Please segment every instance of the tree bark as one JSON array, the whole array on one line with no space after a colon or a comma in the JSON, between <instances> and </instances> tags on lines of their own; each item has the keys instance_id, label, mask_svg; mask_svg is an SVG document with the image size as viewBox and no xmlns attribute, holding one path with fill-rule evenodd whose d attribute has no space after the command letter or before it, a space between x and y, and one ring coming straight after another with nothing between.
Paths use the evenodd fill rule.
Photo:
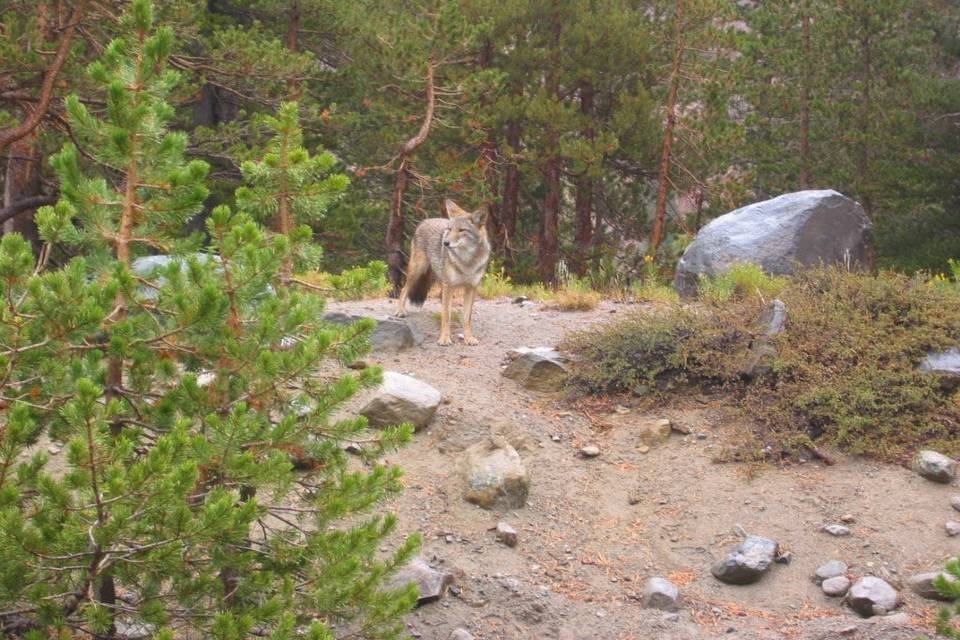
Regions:
<instances>
[{"instance_id":1,"label":"tree bark","mask_svg":"<svg viewBox=\"0 0 960 640\"><path fill-rule=\"evenodd\" d=\"M391 208L386 237L388 276L393 287L392 297L398 296L402 285L404 271L403 250L403 240L404 220L403 201L409 179L408 161L410 156L428 137L432 123L435 108L434 65L433 60L428 60L426 82L426 103L424 119L417 134L405 142L401 148L397 157L398 163L395 180Z\"/></svg>"},{"instance_id":2,"label":"tree bark","mask_svg":"<svg viewBox=\"0 0 960 640\"><path fill-rule=\"evenodd\" d=\"M35 252L39 250L40 241L38 231L34 221L34 216L37 206L43 203L44 197L40 196L40 158L37 132L33 131L26 136L12 143L9 148L4 179L3 212L12 212L3 222L3 234L18 232L32 244Z\"/></svg>"},{"instance_id":3,"label":"tree bark","mask_svg":"<svg viewBox=\"0 0 960 640\"><path fill-rule=\"evenodd\" d=\"M799 180L801 189L809 189L812 183L811 174L810 129L810 113L811 73L812 69L809 0L803 0L801 9L802 65L803 69L800 102L800 157L801 163Z\"/></svg>"},{"instance_id":4,"label":"tree bark","mask_svg":"<svg viewBox=\"0 0 960 640\"><path fill-rule=\"evenodd\" d=\"M561 187L560 174L560 161L558 157L554 156L547 160L545 171L546 189L542 215L542 229L539 250L538 270L545 285L553 287L556 283L556 270L558 239L558 228L560 204L560 191Z\"/></svg>"},{"instance_id":5,"label":"tree bark","mask_svg":"<svg viewBox=\"0 0 960 640\"><path fill-rule=\"evenodd\" d=\"M55 81L66 61L77 25L83 16L87 0L78 0L62 35L56 52L52 61L45 74L37 102L33 110L24 121L17 125L0 130L0 155L12 144L31 134L41 122L46 114L52 98Z\"/></svg>"},{"instance_id":6,"label":"tree bark","mask_svg":"<svg viewBox=\"0 0 960 640\"><path fill-rule=\"evenodd\" d=\"M488 236L492 239L495 249L499 250L503 244L503 235L501 231L501 219L499 189L499 182L500 178L498 169L499 147L497 140L497 130L493 127L486 127L486 139L480 148L480 161L483 172L484 180L488 190L488 196L487 200L488 210L486 221ZM480 50L479 61L480 68L487 69L492 65L493 57L493 44L488 38ZM481 106L489 106L489 101L485 96L481 96Z\"/></svg>"},{"instance_id":7,"label":"tree bark","mask_svg":"<svg viewBox=\"0 0 960 640\"><path fill-rule=\"evenodd\" d=\"M504 246L509 250L511 240L515 234L518 215L520 178L519 167L515 158L511 158L504 169L503 192L500 215ZM519 151L521 132L521 123L517 120L511 120L506 126L506 142L513 156Z\"/></svg>"},{"instance_id":8,"label":"tree bark","mask_svg":"<svg viewBox=\"0 0 960 640\"><path fill-rule=\"evenodd\" d=\"M657 198L653 225L650 241L649 255L655 256L664 234L666 208L670 187L670 180L671 158L673 138L676 121L676 103L680 80L680 71L685 51L684 32L682 23L685 0L678 0L677 5L677 14L675 18L674 43L674 52L670 75L666 107L666 121L659 168Z\"/></svg>"},{"instance_id":9,"label":"tree bark","mask_svg":"<svg viewBox=\"0 0 960 640\"><path fill-rule=\"evenodd\" d=\"M577 275L583 277L587 271L587 262L592 243L594 230L593 225L593 178L588 175L584 175L578 178L575 197L575 250L572 268ZM585 82L581 85L580 98L581 113L590 121L593 115L595 91L591 83ZM588 125L583 134L586 139L592 141L594 137L594 129Z\"/></svg>"},{"instance_id":10,"label":"tree bark","mask_svg":"<svg viewBox=\"0 0 960 640\"><path fill-rule=\"evenodd\" d=\"M291 0L290 5L287 36L286 43L288 49L293 52L298 52L298 40L301 16L301 9L300 0Z\"/></svg>"}]
</instances>

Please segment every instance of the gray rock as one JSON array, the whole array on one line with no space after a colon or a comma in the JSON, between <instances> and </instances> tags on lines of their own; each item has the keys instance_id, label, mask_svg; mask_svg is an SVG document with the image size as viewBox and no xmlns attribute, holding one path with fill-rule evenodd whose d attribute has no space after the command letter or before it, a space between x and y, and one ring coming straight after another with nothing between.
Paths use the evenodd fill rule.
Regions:
<instances>
[{"instance_id":1,"label":"gray rock","mask_svg":"<svg viewBox=\"0 0 960 640\"><path fill-rule=\"evenodd\" d=\"M960 348L955 347L943 351L929 352L919 366L921 371L938 376L942 388L949 393L960 387Z\"/></svg>"},{"instance_id":2,"label":"gray rock","mask_svg":"<svg viewBox=\"0 0 960 640\"><path fill-rule=\"evenodd\" d=\"M410 376L388 371L383 373L383 382L377 389L371 400L359 412L367 418L371 427L380 428L397 425L409 421L419 430L426 426L432 419L442 400L440 392L431 386Z\"/></svg>"},{"instance_id":3,"label":"gray rock","mask_svg":"<svg viewBox=\"0 0 960 640\"><path fill-rule=\"evenodd\" d=\"M466 500L487 509L498 508L514 509L524 506L529 492L529 478L525 467L517 451L508 443L500 438L491 438L470 447L465 451L461 469L465 484L464 496Z\"/></svg>"},{"instance_id":4,"label":"gray rock","mask_svg":"<svg viewBox=\"0 0 960 640\"><path fill-rule=\"evenodd\" d=\"M475 637L467 630L462 628L457 628L451 632L449 640L474 640Z\"/></svg>"},{"instance_id":5,"label":"gray rock","mask_svg":"<svg viewBox=\"0 0 960 640\"><path fill-rule=\"evenodd\" d=\"M176 263L182 271L190 259L196 259L199 263L204 264L212 260L218 264L221 260L220 256L198 252L187 256L173 256L164 254L138 257L131 262L130 269L134 275L144 279L149 279L156 285L160 287L165 285L166 279L162 277L154 277L154 273L158 270L165 270L172 264ZM147 300L155 300L160 293L154 287L140 286L138 293ZM218 266L217 271L221 270Z\"/></svg>"},{"instance_id":6,"label":"gray rock","mask_svg":"<svg viewBox=\"0 0 960 640\"><path fill-rule=\"evenodd\" d=\"M561 390L568 371L567 360L562 354L551 348L545 347L532 348L522 347L511 351L507 354L512 360L502 372L503 376L515 380L525 388L542 392L552 392Z\"/></svg>"},{"instance_id":7,"label":"gray rock","mask_svg":"<svg viewBox=\"0 0 960 640\"><path fill-rule=\"evenodd\" d=\"M913 575L908 578L906 582L909 588L920 597L928 599L944 601L951 601L951 598L943 596L936 588L933 583L934 579L938 576L942 576L949 582L955 582L956 578L950 574L943 572L927 572Z\"/></svg>"},{"instance_id":8,"label":"gray rock","mask_svg":"<svg viewBox=\"0 0 960 640\"><path fill-rule=\"evenodd\" d=\"M822 527L823 531L837 537L848 536L851 534L850 528L844 525L838 524L830 524Z\"/></svg>"},{"instance_id":9,"label":"gray rock","mask_svg":"<svg viewBox=\"0 0 960 640\"><path fill-rule=\"evenodd\" d=\"M825 580L836 577L845 575L848 567L845 563L839 560L831 560L818 568L815 573L812 579L817 584L822 584Z\"/></svg>"},{"instance_id":10,"label":"gray rock","mask_svg":"<svg viewBox=\"0 0 960 640\"><path fill-rule=\"evenodd\" d=\"M116 628L116 636L125 640L148 640L154 637L157 632L156 625L133 619L125 621L121 620L117 620L115 624Z\"/></svg>"},{"instance_id":11,"label":"gray rock","mask_svg":"<svg viewBox=\"0 0 960 640\"><path fill-rule=\"evenodd\" d=\"M882 579L871 576L866 576L857 580L850 588L847 594L847 603L849 607L864 617L869 617L875 615L883 615L895 609L900 603L900 594L890 585Z\"/></svg>"},{"instance_id":12,"label":"gray rock","mask_svg":"<svg viewBox=\"0 0 960 640\"><path fill-rule=\"evenodd\" d=\"M954 521L949 521L945 523L945 529L948 536L953 537L960 535L960 522Z\"/></svg>"},{"instance_id":13,"label":"gray rock","mask_svg":"<svg viewBox=\"0 0 960 640\"><path fill-rule=\"evenodd\" d=\"M453 583L453 577L450 573L433 568L421 557L415 557L411 562L400 569L387 583L389 589L398 589L410 584L416 585L419 591L418 606L427 603L440 599L445 594L447 589Z\"/></svg>"},{"instance_id":14,"label":"gray rock","mask_svg":"<svg viewBox=\"0 0 960 640\"><path fill-rule=\"evenodd\" d=\"M941 483L949 483L953 481L956 475L956 470L957 462L953 459L932 450L921 450L915 460L915 468L918 474L930 480Z\"/></svg>"},{"instance_id":15,"label":"gray rock","mask_svg":"<svg viewBox=\"0 0 960 640\"><path fill-rule=\"evenodd\" d=\"M785 194L769 200L752 204L718 217L702 228L677 265L673 286L684 296L692 296L697 292L700 274L712 277L735 263L758 263L768 274L792 274L797 266L808 267L824 264L846 264L852 267L866 267L868 263L871 223L859 204L833 190L815 191L811 190Z\"/></svg>"},{"instance_id":16,"label":"gray rock","mask_svg":"<svg viewBox=\"0 0 960 640\"><path fill-rule=\"evenodd\" d=\"M377 324L369 339L372 351L381 354L394 354L421 344L423 340L422 334L405 321L393 318L375 319ZM364 317L340 312L332 312L323 315L324 320L335 324L350 325Z\"/></svg>"},{"instance_id":17,"label":"gray rock","mask_svg":"<svg viewBox=\"0 0 960 640\"><path fill-rule=\"evenodd\" d=\"M845 576L836 576L824 580L821 587L824 594L831 597L841 597L845 595L849 589L851 584L850 579Z\"/></svg>"},{"instance_id":18,"label":"gray rock","mask_svg":"<svg viewBox=\"0 0 960 640\"><path fill-rule=\"evenodd\" d=\"M771 339L784 331L787 319L787 307L780 299L775 299L767 307L760 319L760 336L751 346L741 367L739 372L742 377L751 379L767 375L772 369L773 364L778 352Z\"/></svg>"},{"instance_id":19,"label":"gray rock","mask_svg":"<svg viewBox=\"0 0 960 640\"><path fill-rule=\"evenodd\" d=\"M960 511L960 496L954 496L951 500L951 505L956 511Z\"/></svg>"},{"instance_id":20,"label":"gray rock","mask_svg":"<svg viewBox=\"0 0 960 640\"><path fill-rule=\"evenodd\" d=\"M499 522L496 527L496 536L497 540L509 547L516 547L518 540L518 535L516 530L508 524L504 522Z\"/></svg>"},{"instance_id":21,"label":"gray rock","mask_svg":"<svg viewBox=\"0 0 960 640\"><path fill-rule=\"evenodd\" d=\"M586 445L579 450L580 455L585 458L593 458L599 456L601 452L598 446L594 445Z\"/></svg>"},{"instance_id":22,"label":"gray rock","mask_svg":"<svg viewBox=\"0 0 960 640\"><path fill-rule=\"evenodd\" d=\"M741 585L753 583L760 579L769 568L777 555L779 545L775 541L757 536L749 536L746 540L732 550L726 558L714 564L711 569L712 574L720 581L730 584Z\"/></svg>"},{"instance_id":23,"label":"gray rock","mask_svg":"<svg viewBox=\"0 0 960 640\"><path fill-rule=\"evenodd\" d=\"M661 577L652 577L646 581L643 593L643 606L647 608L653 608L668 611L674 611L678 608L679 602L679 591L678 587L668 580Z\"/></svg>"}]
</instances>

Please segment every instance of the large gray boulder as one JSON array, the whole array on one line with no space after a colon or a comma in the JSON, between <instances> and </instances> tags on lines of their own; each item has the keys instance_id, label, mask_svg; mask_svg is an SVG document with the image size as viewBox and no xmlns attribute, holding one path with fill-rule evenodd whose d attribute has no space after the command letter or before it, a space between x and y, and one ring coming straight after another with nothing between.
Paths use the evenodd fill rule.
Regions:
<instances>
[{"instance_id":1,"label":"large gray boulder","mask_svg":"<svg viewBox=\"0 0 960 640\"><path fill-rule=\"evenodd\" d=\"M566 357L550 347L539 347L533 348L521 347L508 353L508 357L512 360L502 372L502 376L515 380L525 388L542 392L552 392L561 390L568 371Z\"/></svg>"},{"instance_id":2,"label":"large gray boulder","mask_svg":"<svg viewBox=\"0 0 960 640\"><path fill-rule=\"evenodd\" d=\"M950 392L960 387L960 349L955 347L941 351L930 352L920 364L919 369L924 372L937 376L944 390Z\"/></svg>"},{"instance_id":3,"label":"large gray boulder","mask_svg":"<svg viewBox=\"0 0 960 640\"><path fill-rule=\"evenodd\" d=\"M772 275L792 274L798 266L810 267L822 264L846 264L852 267L864 267L868 264L871 224L862 207L856 202L833 190L809 190L782 195L773 199L749 205L718 217L702 228L677 265L674 286L682 296L692 296L697 292L700 274L712 277L735 263L755 263Z\"/></svg>"},{"instance_id":4,"label":"large gray boulder","mask_svg":"<svg viewBox=\"0 0 960 640\"><path fill-rule=\"evenodd\" d=\"M367 404L359 412L366 417L370 426L376 428L383 428L407 422L412 423L417 431L427 426L434 416L442 400L442 394L429 384L403 374L388 371L383 373L383 381Z\"/></svg>"}]
</instances>

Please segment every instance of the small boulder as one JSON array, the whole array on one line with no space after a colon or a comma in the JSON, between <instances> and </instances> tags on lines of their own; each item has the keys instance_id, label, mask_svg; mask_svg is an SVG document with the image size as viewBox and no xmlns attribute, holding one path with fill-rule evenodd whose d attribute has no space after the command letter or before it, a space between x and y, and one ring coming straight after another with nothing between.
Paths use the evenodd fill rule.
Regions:
<instances>
[{"instance_id":1,"label":"small boulder","mask_svg":"<svg viewBox=\"0 0 960 640\"><path fill-rule=\"evenodd\" d=\"M516 530L508 524L504 522L499 522L496 527L496 539L508 547L516 547L518 540L518 535Z\"/></svg>"},{"instance_id":2,"label":"small boulder","mask_svg":"<svg viewBox=\"0 0 960 640\"><path fill-rule=\"evenodd\" d=\"M839 560L832 560L818 567L812 579L817 584L821 584L828 579L845 575L848 569L847 564Z\"/></svg>"},{"instance_id":3,"label":"small boulder","mask_svg":"<svg viewBox=\"0 0 960 640\"><path fill-rule=\"evenodd\" d=\"M639 437L640 441L647 445L655 445L666 441L670 436L672 429L670 420L665 418L644 421L636 425L636 432Z\"/></svg>"},{"instance_id":4,"label":"small boulder","mask_svg":"<svg viewBox=\"0 0 960 640\"><path fill-rule=\"evenodd\" d=\"M457 628L450 634L449 640L474 640L475 637L468 631L462 628Z\"/></svg>"},{"instance_id":5,"label":"small boulder","mask_svg":"<svg viewBox=\"0 0 960 640\"><path fill-rule=\"evenodd\" d=\"M444 594L453 581L453 577L450 573L433 568L421 557L415 557L410 563L401 568L388 582L388 587L392 589L398 589L412 583L417 586L419 594L418 606L440 599Z\"/></svg>"},{"instance_id":6,"label":"small boulder","mask_svg":"<svg viewBox=\"0 0 960 640\"><path fill-rule=\"evenodd\" d=\"M653 608L668 611L674 611L678 608L679 600L679 591L678 587L668 580L661 577L653 577L648 579L645 585L643 595L643 606L647 608Z\"/></svg>"},{"instance_id":7,"label":"small boulder","mask_svg":"<svg viewBox=\"0 0 960 640\"><path fill-rule=\"evenodd\" d=\"M741 585L750 584L760 579L767 571L776 558L778 550L778 542L757 536L748 536L746 540L732 550L725 559L719 561L712 566L711 572L718 580L730 584Z\"/></svg>"},{"instance_id":8,"label":"small boulder","mask_svg":"<svg viewBox=\"0 0 960 640\"><path fill-rule=\"evenodd\" d=\"M554 349L547 347L528 348L522 347L507 353L512 360L503 371L502 375L516 381L525 388L535 391L544 392L553 392L561 390L568 372L567 359Z\"/></svg>"},{"instance_id":9,"label":"small boulder","mask_svg":"<svg viewBox=\"0 0 960 640\"><path fill-rule=\"evenodd\" d=\"M949 521L945 523L945 530L948 536L953 537L960 535L960 522L954 521Z\"/></svg>"},{"instance_id":10,"label":"small boulder","mask_svg":"<svg viewBox=\"0 0 960 640\"><path fill-rule=\"evenodd\" d=\"M957 462L951 458L932 450L921 450L915 460L915 468L918 474L927 479L944 484L952 482L956 475L956 470Z\"/></svg>"},{"instance_id":11,"label":"small boulder","mask_svg":"<svg viewBox=\"0 0 960 640\"><path fill-rule=\"evenodd\" d=\"M951 392L960 387L960 348L955 347L943 351L929 352L919 366L919 370L937 376L941 386L946 392Z\"/></svg>"},{"instance_id":12,"label":"small boulder","mask_svg":"<svg viewBox=\"0 0 960 640\"><path fill-rule=\"evenodd\" d=\"M393 354L422 344L423 336L404 320L392 318L375 319L377 324L369 339L372 351L381 354ZM335 324L350 325L364 317L340 312L330 312L323 316L324 320Z\"/></svg>"},{"instance_id":13,"label":"small boulder","mask_svg":"<svg viewBox=\"0 0 960 640\"><path fill-rule=\"evenodd\" d=\"M894 610L900 603L900 595L892 586L882 579L871 576L865 576L853 583L847 594L847 605L861 616L868 617L875 615L882 615Z\"/></svg>"},{"instance_id":14,"label":"small boulder","mask_svg":"<svg viewBox=\"0 0 960 640\"><path fill-rule=\"evenodd\" d=\"M464 499L486 509L499 508L513 509L524 506L529 492L529 478L525 467L518 453L511 445L501 438L490 438L468 448L465 452L461 468L465 483Z\"/></svg>"},{"instance_id":15,"label":"small boulder","mask_svg":"<svg viewBox=\"0 0 960 640\"><path fill-rule=\"evenodd\" d=\"M951 601L951 599L942 595L933 584L937 576L942 576L949 582L953 582L957 579L950 574L942 572L926 572L910 576L906 581L909 588L920 597L927 599L945 601Z\"/></svg>"},{"instance_id":16,"label":"small boulder","mask_svg":"<svg viewBox=\"0 0 960 640\"><path fill-rule=\"evenodd\" d=\"M954 496L951 500L951 505L955 511L960 511L960 496Z\"/></svg>"},{"instance_id":17,"label":"small boulder","mask_svg":"<svg viewBox=\"0 0 960 640\"><path fill-rule=\"evenodd\" d=\"M416 430L420 430L431 421L442 400L441 393L431 386L410 376L388 371L384 373L382 383L371 400L359 412L367 418L371 427L380 428L397 425L406 422L412 423Z\"/></svg>"},{"instance_id":18,"label":"small boulder","mask_svg":"<svg viewBox=\"0 0 960 640\"><path fill-rule=\"evenodd\" d=\"M836 576L823 581L821 587L824 594L830 597L842 597L847 593L850 587L851 583L850 579L845 576Z\"/></svg>"}]
</instances>

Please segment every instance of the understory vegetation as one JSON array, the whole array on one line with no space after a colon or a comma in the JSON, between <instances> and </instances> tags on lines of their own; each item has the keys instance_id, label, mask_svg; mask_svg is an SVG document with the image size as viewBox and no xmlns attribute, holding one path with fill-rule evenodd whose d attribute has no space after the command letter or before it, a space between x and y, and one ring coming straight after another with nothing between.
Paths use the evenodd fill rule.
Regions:
<instances>
[{"instance_id":1,"label":"understory vegetation","mask_svg":"<svg viewBox=\"0 0 960 640\"><path fill-rule=\"evenodd\" d=\"M602 330L574 334L566 345L580 357L570 381L575 390L594 394L629 392L639 384L658 388L661 393L682 395L694 386L730 391L756 426L753 439L729 454L732 459L754 458L767 454L795 454L824 444L884 459L903 460L922 444L952 455L960 455L960 398L942 389L937 378L916 369L928 351L955 347L960 341L960 284L945 276L936 279L883 272L877 277L835 269L814 270L792 278L769 278L751 267L738 268L707 283L700 304L666 306L652 312L639 312ZM787 306L785 331L766 337L769 303L774 295Z\"/></svg>"}]
</instances>

